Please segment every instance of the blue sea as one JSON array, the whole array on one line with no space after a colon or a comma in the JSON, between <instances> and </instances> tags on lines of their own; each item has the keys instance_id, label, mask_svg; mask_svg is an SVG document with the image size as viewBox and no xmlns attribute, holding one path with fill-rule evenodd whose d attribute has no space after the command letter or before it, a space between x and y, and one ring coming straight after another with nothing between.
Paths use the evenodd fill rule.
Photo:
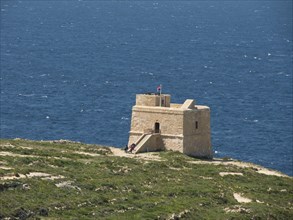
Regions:
<instances>
[{"instance_id":1,"label":"blue sea","mask_svg":"<svg viewBox=\"0 0 293 220\"><path fill-rule=\"evenodd\" d=\"M131 111L137 93L154 92L159 84L163 84L163 93L172 94L171 102L182 103L187 99L195 99L198 105L208 105L211 109L212 146L216 157L229 157L258 164L281 171L292 176L292 53L292 1L80 1L44 1L13 1L1 0L1 138L21 138L39 140L68 139L75 141L121 147L127 143L131 119Z\"/></svg>"}]
</instances>

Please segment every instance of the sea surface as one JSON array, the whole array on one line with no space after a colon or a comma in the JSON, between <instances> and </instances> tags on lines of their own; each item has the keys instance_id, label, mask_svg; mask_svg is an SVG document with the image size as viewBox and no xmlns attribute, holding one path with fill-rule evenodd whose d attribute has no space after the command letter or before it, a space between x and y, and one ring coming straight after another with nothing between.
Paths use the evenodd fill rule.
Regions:
<instances>
[{"instance_id":1,"label":"sea surface","mask_svg":"<svg viewBox=\"0 0 293 220\"><path fill-rule=\"evenodd\" d=\"M84 142L121 147L127 144L131 118L131 111L137 93L154 92L159 84L163 84L163 93L172 94L171 102L182 103L187 99L195 99L198 104L211 106L212 144L216 157L230 157L263 165L283 172L292 176L292 9L292 1L80 1L44 1L11 1L1 0L1 138L22 138L38 140L67 139Z\"/></svg>"}]
</instances>

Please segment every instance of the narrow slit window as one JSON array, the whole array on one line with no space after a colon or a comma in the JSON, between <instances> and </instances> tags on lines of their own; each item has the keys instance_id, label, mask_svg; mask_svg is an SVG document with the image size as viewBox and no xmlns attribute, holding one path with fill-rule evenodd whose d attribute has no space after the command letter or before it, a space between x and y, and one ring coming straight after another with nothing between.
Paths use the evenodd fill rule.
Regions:
<instances>
[{"instance_id":1,"label":"narrow slit window","mask_svg":"<svg viewBox=\"0 0 293 220\"><path fill-rule=\"evenodd\" d=\"M198 129L198 121L196 121L195 124L195 129Z\"/></svg>"}]
</instances>

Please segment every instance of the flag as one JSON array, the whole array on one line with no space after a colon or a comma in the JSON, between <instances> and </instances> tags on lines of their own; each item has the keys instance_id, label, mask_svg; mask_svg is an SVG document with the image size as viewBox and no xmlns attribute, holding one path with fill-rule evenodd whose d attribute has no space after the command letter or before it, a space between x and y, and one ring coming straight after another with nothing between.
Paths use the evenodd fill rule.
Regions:
<instances>
[{"instance_id":1,"label":"flag","mask_svg":"<svg viewBox=\"0 0 293 220\"><path fill-rule=\"evenodd\" d=\"M161 90L161 86L160 84L157 88L157 92L160 92Z\"/></svg>"}]
</instances>

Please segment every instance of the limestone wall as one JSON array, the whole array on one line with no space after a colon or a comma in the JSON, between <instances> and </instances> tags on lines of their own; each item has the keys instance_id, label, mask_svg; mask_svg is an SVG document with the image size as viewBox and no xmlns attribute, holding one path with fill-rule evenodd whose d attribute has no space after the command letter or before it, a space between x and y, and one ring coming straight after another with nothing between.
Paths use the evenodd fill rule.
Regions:
<instances>
[{"instance_id":1,"label":"limestone wall","mask_svg":"<svg viewBox=\"0 0 293 220\"><path fill-rule=\"evenodd\" d=\"M168 94L157 95L153 94L150 95L146 94L137 94L136 97L136 106L155 106L170 107L170 104L171 96ZM160 103L161 101L161 105Z\"/></svg>"},{"instance_id":2,"label":"limestone wall","mask_svg":"<svg viewBox=\"0 0 293 220\"><path fill-rule=\"evenodd\" d=\"M171 101L171 96L169 95L164 95L165 102L164 106L166 107L170 107Z\"/></svg>"},{"instance_id":3,"label":"limestone wall","mask_svg":"<svg viewBox=\"0 0 293 220\"><path fill-rule=\"evenodd\" d=\"M185 111L184 118L184 131L183 152L188 155L199 157L206 157L211 158L212 156L211 142L210 133L210 112L209 108L203 108L199 110L189 111Z\"/></svg>"},{"instance_id":4,"label":"limestone wall","mask_svg":"<svg viewBox=\"0 0 293 220\"><path fill-rule=\"evenodd\" d=\"M162 135L162 139L164 146L166 150L178 151L183 153L183 136L176 136L178 137L172 136Z\"/></svg>"},{"instance_id":5,"label":"limestone wall","mask_svg":"<svg viewBox=\"0 0 293 220\"><path fill-rule=\"evenodd\" d=\"M129 147L132 143L136 143L136 142L143 133L131 133L130 131L128 145Z\"/></svg>"},{"instance_id":6,"label":"limestone wall","mask_svg":"<svg viewBox=\"0 0 293 220\"><path fill-rule=\"evenodd\" d=\"M198 135L194 136L185 136L184 138L183 149L183 153L191 156L200 157L211 158L213 157L213 153L212 151L210 137L209 135L205 135L201 136L202 135Z\"/></svg>"},{"instance_id":7,"label":"limestone wall","mask_svg":"<svg viewBox=\"0 0 293 220\"><path fill-rule=\"evenodd\" d=\"M210 112L209 108L205 108L207 109L188 110L184 111L184 125L183 132L184 136L195 135L199 135L203 133L210 133ZM197 125L197 129L196 127Z\"/></svg>"},{"instance_id":8,"label":"limestone wall","mask_svg":"<svg viewBox=\"0 0 293 220\"><path fill-rule=\"evenodd\" d=\"M162 108L160 109L157 108L134 106L132 112L131 128L131 132L138 133L143 133L145 130L150 129L154 129L155 123L159 123L160 125L160 133L163 134L182 135L183 131L183 111L177 110L172 110L168 109L168 110Z\"/></svg>"},{"instance_id":9,"label":"limestone wall","mask_svg":"<svg viewBox=\"0 0 293 220\"><path fill-rule=\"evenodd\" d=\"M165 150L164 145L162 141L162 138L160 134L151 134L149 138L146 136L147 139L140 148L140 143L138 143L137 149L135 151L136 153L157 151L160 150ZM144 141L143 139L142 142Z\"/></svg>"},{"instance_id":10,"label":"limestone wall","mask_svg":"<svg viewBox=\"0 0 293 220\"><path fill-rule=\"evenodd\" d=\"M159 104L159 100L157 96L155 95L149 95L137 94L136 97L136 105L139 106L158 106Z\"/></svg>"}]
</instances>

